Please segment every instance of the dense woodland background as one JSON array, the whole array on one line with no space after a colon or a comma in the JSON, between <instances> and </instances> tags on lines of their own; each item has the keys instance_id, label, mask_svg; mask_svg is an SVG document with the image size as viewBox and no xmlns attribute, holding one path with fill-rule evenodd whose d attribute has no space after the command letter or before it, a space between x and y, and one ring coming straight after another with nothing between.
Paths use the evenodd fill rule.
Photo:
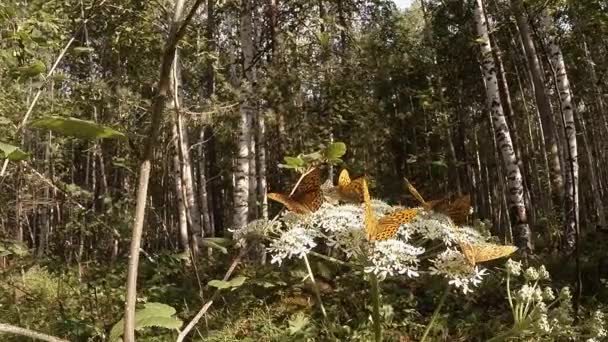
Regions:
<instances>
[{"instance_id":1,"label":"dense woodland background","mask_svg":"<svg viewBox=\"0 0 608 342\"><path fill-rule=\"evenodd\" d=\"M608 3L604 0L418 0L407 10L399 10L391 0L250 0L158 1L120 0L10 1L0 3L0 177L0 259L4 280L0 280L0 321L77 340L100 340L122 315L128 259L138 223L143 225L139 279L140 296L173 305L187 322L211 294L200 285L222 277L233 256L207 250L209 237L226 237L255 219L273 217L282 207L265 199L268 191L288 192L300 175L280 166L286 157L313 152L338 140L348 146L342 165L328 168L324 176L331 179L344 166L354 175L367 175L375 196L393 204L418 205L403 187L406 176L428 199L471 194L474 219L489 221L493 235L519 246L522 259L556 265L555 281L573 286L575 302L602 300L607 269L605 248L608 145ZM27 288L26 275L54 291L54 299L43 299ZM250 273L269 272L256 253L247 257ZM476 340L493 329L487 325L485 332L457 329L459 335ZM123 133L103 139L95 127ZM142 182L148 166L150 170L148 193L142 193ZM208 318L210 326L227 319L219 313ZM416 319L423 323L431 316L427 307ZM88 126L65 118L83 119L101 126ZM230 299L216 303L226 315ZM170 335L150 334L149 340L162 339ZM203 329L192 339L205 339Z\"/></svg>"}]
</instances>

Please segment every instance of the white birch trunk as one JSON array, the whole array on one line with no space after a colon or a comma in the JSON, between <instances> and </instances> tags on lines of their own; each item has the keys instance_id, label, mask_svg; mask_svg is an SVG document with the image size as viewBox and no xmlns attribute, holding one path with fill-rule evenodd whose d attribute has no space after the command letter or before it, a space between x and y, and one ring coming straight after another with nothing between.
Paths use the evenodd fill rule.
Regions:
<instances>
[{"instance_id":1,"label":"white birch trunk","mask_svg":"<svg viewBox=\"0 0 608 342\"><path fill-rule=\"evenodd\" d=\"M482 63L482 71L485 82L486 93L493 124L497 145L503 161L507 180L508 202L512 227L515 234L515 241L524 253L532 250L531 233L528 224L523 194L524 194L521 174L514 151L512 141L500 98L498 83L496 73L496 66L493 57L484 13L482 0L475 0L474 13Z\"/></svg>"},{"instance_id":2,"label":"white birch trunk","mask_svg":"<svg viewBox=\"0 0 608 342\"><path fill-rule=\"evenodd\" d=\"M240 39L243 56L243 65L244 81L241 85L242 97L240 108L240 117L238 143L238 151L236 163L234 197L234 208L233 225L236 229L241 228L246 225L249 211L248 203L249 197L250 149L252 119L255 109L251 96L251 88L255 80L255 71L252 64L254 51L253 42L252 17L252 10L250 0L242 0L241 4L240 29Z\"/></svg>"},{"instance_id":3,"label":"white birch trunk","mask_svg":"<svg viewBox=\"0 0 608 342\"><path fill-rule=\"evenodd\" d=\"M552 18L551 18L545 10L542 15L542 24L547 36L547 43L550 61L559 97L565 136L567 145L566 162L566 187L565 191L566 199L566 211L565 224L566 242L569 248L574 248L576 243L576 234L578 234L579 210L579 199L578 192L579 184L578 180L579 176L579 171L576 130L571 88L564 61L562 52L557 42Z\"/></svg>"}]
</instances>

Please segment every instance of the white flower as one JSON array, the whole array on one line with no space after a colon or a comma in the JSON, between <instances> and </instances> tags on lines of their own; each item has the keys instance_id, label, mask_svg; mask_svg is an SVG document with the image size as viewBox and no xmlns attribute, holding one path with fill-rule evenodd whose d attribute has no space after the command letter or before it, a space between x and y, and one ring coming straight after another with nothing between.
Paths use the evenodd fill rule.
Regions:
<instances>
[{"instance_id":1,"label":"white flower","mask_svg":"<svg viewBox=\"0 0 608 342\"><path fill-rule=\"evenodd\" d=\"M448 283L462 290L464 294L471 292L473 292L472 287L476 287L482 282L482 277L487 274L487 270L482 268L480 270L477 266L473 267L466 263L466 259L461 253L454 249L448 248L447 250L439 254L436 258L431 260L432 265L429 269L431 275L440 275L450 280Z\"/></svg>"},{"instance_id":2,"label":"white flower","mask_svg":"<svg viewBox=\"0 0 608 342\"><path fill-rule=\"evenodd\" d=\"M271 233L279 230L281 226L281 221L271 221L267 219L259 219L250 222L245 226L239 229L229 229L229 231L233 233L233 239L237 241L237 245L243 247L247 239L251 239L253 238L267 236Z\"/></svg>"},{"instance_id":3,"label":"white flower","mask_svg":"<svg viewBox=\"0 0 608 342\"><path fill-rule=\"evenodd\" d=\"M419 234L424 238L430 240L440 240L448 246L451 246L454 242L458 240L459 234L459 229L452 223L442 215L432 214L427 213L421 210L419 215L410 222L403 225L401 230L407 231L409 235Z\"/></svg>"},{"instance_id":4,"label":"white flower","mask_svg":"<svg viewBox=\"0 0 608 342\"><path fill-rule=\"evenodd\" d=\"M375 273L381 280L388 276L401 275L405 274L409 277L417 277L419 260L418 256L424 252L424 248L419 247L415 247L402 241L393 239L382 241L375 241L374 246L369 259L372 265L365 268L365 273Z\"/></svg>"},{"instance_id":5,"label":"white flower","mask_svg":"<svg viewBox=\"0 0 608 342\"><path fill-rule=\"evenodd\" d=\"M524 284L517 292L517 298L518 298L520 302L527 302L532 300L535 294L535 288L528 285L529 284Z\"/></svg>"},{"instance_id":6,"label":"white flower","mask_svg":"<svg viewBox=\"0 0 608 342\"><path fill-rule=\"evenodd\" d=\"M606 337L608 334L604 326L604 322L605 316L603 312L599 310L597 310L592 313L590 322L589 323L590 329L595 337L601 338L602 337Z\"/></svg>"},{"instance_id":7,"label":"white flower","mask_svg":"<svg viewBox=\"0 0 608 342\"><path fill-rule=\"evenodd\" d=\"M560 292L559 296L563 303L564 302L568 302L572 299L572 295L569 287L563 287L561 291Z\"/></svg>"},{"instance_id":8,"label":"white flower","mask_svg":"<svg viewBox=\"0 0 608 342\"><path fill-rule=\"evenodd\" d=\"M547 287L544 288L542 296L545 301L551 301L555 299L555 296L553 292L552 288L547 286Z\"/></svg>"},{"instance_id":9,"label":"white flower","mask_svg":"<svg viewBox=\"0 0 608 342\"><path fill-rule=\"evenodd\" d=\"M509 274L513 275L518 276L521 274L522 268L522 263L511 259L509 259L506 263L506 269Z\"/></svg>"},{"instance_id":10,"label":"white flower","mask_svg":"<svg viewBox=\"0 0 608 342\"><path fill-rule=\"evenodd\" d=\"M538 270L539 276L541 280L548 280L550 279L550 275L548 271L546 269L544 265L541 265Z\"/></svg>"},{"instance_id":11,"label":"white flower","mask_svg":"<svg viewBox=\"0 0 608 342\"><path fill-rule=\"evenodd\" d=\"M301 258L309 252L313 248L317 245L314 240L316 232L301 226L298 226L286 231L277 239L273 240L267 249L272 255L271 263L277 263L280 265L284 259L288 259L294 256Z\"/></svg>"},{"instance_id":12,"label":"white flower","mask_svg":"<svg viewBox=\"0 0 608 342\"><path fill-rule=\"evenodd\" d=\"M544 314L541 314L539 319L536 322L536 327L542 332L546 333L550 333L552 330L551 324L549 322L547 315L543 313Z\"/></svg>"},{"instance_id":13,"label":"white flower","mask_svg":"<svg viewBox=\"0 0 608 342\"><path fill-rule=\"evenodd\" d=\"M532 297L532 298L534 302L538 303L542 302L543 298L543 292L539 287L535 287Z\"/></svg>"},{"instance_id":14,"label":"white flower","mask_svg":"<svg viewBox=\"0 0 608 342\"><path fill-rule=\"evenodd\" d=\"M364 212L362 207L348 204L338 206L334 206L324 203L321 208L311 215L310 220L312 226L316 229L325 232L327 239L327 245L338 249L345 253L347 258L361 253L361 244L365 239L364 218Z\"/></svg>"},{"instance_id":15,"label":"white flower","mask_svg":"<svg viewBox=\"0 0 608 342\"><path fill-rule=\"evenodd\" d=\"M539 272L534 268L533 267L530 267L524 272L524 276L526 280L531 281L535 281L539 280L540 276Z\"/></svg>"}]
</instances>

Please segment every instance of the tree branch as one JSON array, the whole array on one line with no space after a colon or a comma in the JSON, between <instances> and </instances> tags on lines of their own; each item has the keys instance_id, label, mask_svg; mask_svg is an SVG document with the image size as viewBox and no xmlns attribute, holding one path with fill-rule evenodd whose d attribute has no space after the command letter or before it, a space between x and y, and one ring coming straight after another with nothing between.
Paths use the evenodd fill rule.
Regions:
<instances>
[{"instance_id":1,"label":"tree branch","mask_svg":"<svg viewBox=\"0 0 608 342\"><path fill-rule=\"evenodd\" d=\"M17 335L26 336L26 337L45 341L52 342L70 342L67 340L63 339L49 335L41 333L31 330L3 323L0 323L0 332L8 333Z\"/></svg>"}]
</instances>

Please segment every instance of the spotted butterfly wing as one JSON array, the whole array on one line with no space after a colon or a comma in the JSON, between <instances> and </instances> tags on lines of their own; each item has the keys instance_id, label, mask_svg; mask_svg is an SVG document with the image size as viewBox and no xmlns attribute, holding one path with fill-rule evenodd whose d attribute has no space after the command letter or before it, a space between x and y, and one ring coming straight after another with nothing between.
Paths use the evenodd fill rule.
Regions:
<instances>
[{"instance_id":1,"label":"spotted butterfly wing","mask_svg":"<svg viewBox=\"0 0 608 342\"><path fill-rule=\"evenodd\" d=\"M438 212L442 213L450 217L456 224L461 225L466 223L468 218L470 214L471 206L471 201L469 195L463 195L450 202L451 201L446 200L431 204L430 205L431 209Z\"/></svg>"},{"instance_id":2,"label":"spotted butterfly wing","mask_svg":"<svg viewBox=\"0 0 608 342\"><path fill-rule=\"evenodd\" d=\"M360 203L364 201L363 196L363 187L364 177L360 177L353 180L350 179L350 176L347 170L343 169L339 175L338 184L338 192L341 199L350 202Z\"/></svg>"},{"instance_id":3,"label":"spotted butterfly wing","mask_svg":"<svg viewBox=\"0 0 608 342\"><path fill-rule=\"evenodd\" d=\"M444 214L452 219L456 224L460 225L466 223L467 220L470 213L471 204L470 195L464 195L457 198L453 201L449 201L447 198L429 201L425 201L424 199L413 185L405 178L406 186L408 190L421 204L426 209L435 211Z\"/></svg>"},{"instance_id":4,"label":"spotted butterfly wing","mask_svg":"<svg viewBox=\"0 0 608 342\"><path fill-rule=\"evenodd\" d=\"M416 217L418 213L418 209L412 208L408 208L410 209L399 210L391 213L384 216L378 220L378 224L379 228L377 229L375 239L378 240L384 240L394 238L398 231L401 225L412 221Z\"/></svg>"},{"instance_id":5,"label":"spotted butterfly wing","mask_svg":"<svg viewBox=\"0 0 608 342\"><path fill-rule=\"evenodd\" d=\"M461 242L459 244L463 254L471 266L474 266L479 263L497 259L510 255L519 249L515 246L509 245L501 245L490 243L478 243L472 244Z\"/></svg>"},{"instance_id":6,"label":"spotted butterfly wing","mask_svg":"<svg viewBox=\"0 0 608 342\"><path fill-rule=\"evenodd\" d=\"M363 178L362 186L362 190L365 208L365 222L367 239L370 241L381 240L386 240L394 238L397 233L399 228L402 224L410 222L417 215L418 211L417 209L411 209L399 210L384 216L378 220L375 216L371 203L371 197L367 186L367 182Z\"/></svg>"},{"instance_id":7,"label":"spotted butterfly wing","mask_svg":"<svg viewBox=\"0 0 608 342\"><path fill-rule=\"evenodd\" d=\"M270 193L266 196L271 199L283 204L291 211L300 214L306 214L316 211L321 205L323 201L323 197L321 189L320 174L320 170L317 168L313 168L301 178L290 195L278 193Z\"/></svg>"}]
</instances>

